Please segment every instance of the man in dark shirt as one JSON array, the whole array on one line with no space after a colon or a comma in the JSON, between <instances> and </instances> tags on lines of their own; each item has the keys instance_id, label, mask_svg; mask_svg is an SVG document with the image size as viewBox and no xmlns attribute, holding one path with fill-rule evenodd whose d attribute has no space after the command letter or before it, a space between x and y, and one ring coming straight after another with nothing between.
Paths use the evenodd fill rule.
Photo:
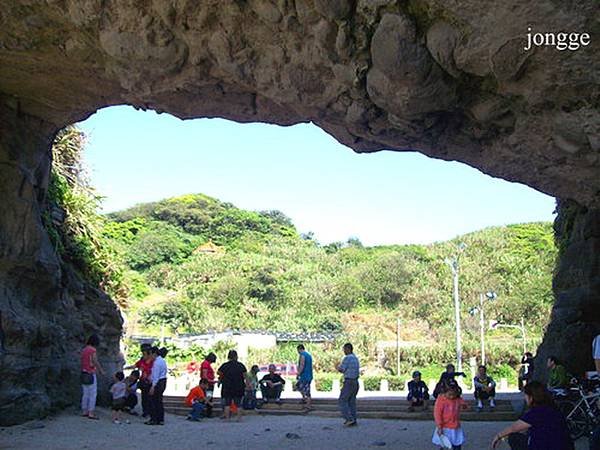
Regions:
<instances>
[{"instance_id":1,"label":"man in dark shirt","mask_svg":"<svg viewBox=\"0 0 600 450\"><path fill-rule=\"evenodd\" d=\"M408 395L407 400L412 403L408 409L409 413L415 411L415 407L421 407L425 410L427 409L429 397L428 387L425 382L422 381L421 377L421 373L418 371L414 371L412 375L413 380L408 383Z\"/></svg>"},{"instance_id":2,"label":"man in dark shirt","mask_svg":"<svg viewBox=\"0 0 600 450\"><path fill-rule=\"evenodd\" d=\"M440 392L441 387L445 382L454 381L456 376L460 376L464 377L466 376L464 372L455 372L455 366L452 364L448 364L446 367L446 371L442 373L433 393L434 398L438 399L437 398Z\"/></svg>"},{"instance_id":3,"label":"man in dark shirt","mask_svg":"<svg viewBox=\"0 0 600 450\"><path fill-rule=\"evenodd\" d=\"M238 356L236 350L231 350L228 354L228 361L221 366L218 370L219 379L222 387L221 392L221 396L223 404L224 419L231 419L231 408L232 402L237 408L235 415L239 421L241 408L240 405L245 392L246 386L248 383L246 378L247 370L245 366L237 360Z\"/></svg>"},{"instance_id":4,"label":"man in dark shirt","mask_svg":"<svg viewBox=\"0 0 600 450\"><path fill-rule=\"evenodd\" d=\"M277 404L281 404L280 398L283 388L285 384L285 381L279 374L275 373L276 368L274 364L270 364L268 368L269 373L263 377L260 381L260 389L262 394L263 402L268 403L269 401L274 399Z\"/></svg>"}]
</instances>

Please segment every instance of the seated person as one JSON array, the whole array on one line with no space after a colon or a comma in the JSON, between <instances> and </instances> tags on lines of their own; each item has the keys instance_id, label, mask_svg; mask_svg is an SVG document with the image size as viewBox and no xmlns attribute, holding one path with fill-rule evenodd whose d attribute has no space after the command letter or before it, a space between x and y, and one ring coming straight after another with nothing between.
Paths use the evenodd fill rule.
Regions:
<instances>
[{"instance_id":1,"label":"seated person","mask_svg":"<svg viewBox=\"0 0 600 450\"><path fill-rule=\"evenodd\" d=\"M274 400L277 404L281 403L280 397L284 387L285 381L279 374L275 373L276 369L275 364L270 364L268 368L269 373L263 377L260 381L260 387L264 404L270 401L268 400Z\"/></svg>"},{"instance_id":2,"label":"seated person","mask_svg":"<svg viewBox=\"0 0 600 450\"><path fill-rule=\"evenodd\" d=\"M125 383L127 388L127 392L125 402L125 409L132 415L138 415L134 410L138 402L137 393L136 393L140 376L140 372L137 370L133 370L128 377L125 378Z\"/></svg>"},{"instance_id":3,"label":"seated person","mask_svg":"<svg viewBox=\"0 0 600 450\"><path fill-rule=\"evenodd\" d=\"M185 403L192 408L192 410L186 419L193 421L199 421L201 417L205 415L204 413L207 407L211 406L211 400L207 398L205 393L209 386L209 382L205 379L201 379L198 386L191 389L186 398Z\"/></svg>"},{"instance_id":4,"label":"seated person","mask_svg":"<svg viewBox=\"0 0 600 450\"><path fill-rule=\"evenodd\" d=\"M423 407L424 411L427 407L429 398L428 387L425 382L421 380L421 373L418 371L414 371L412 375L413 380L408 383L408 393L407 400L411 402L411 406L407 409L412 412L415 407Z\"/></svg>"},{"instance_id":5,"label":"seated person","mask_svg":"<svg viewBox=\"0 0 600 450\"><path fill-rule=\"evenodd\" d=\"M473 379L475 391L474 396L477 401L477 408L480 412L483 408L483 401L489 399L489 404L492 411L495 407L495 390L496 382L487 374L487 370L484 365L479 366L477 375Z\"/></svg>"},{"instance_id":6,"label":"seated person","mask_svg":"<svg viewBox=\"0 0 600 450\"><path fill-rule=\"evenodd\" d=\"M452 364L447 364L445 372L442 373L433 393L434 398L437 398L440 392L441 386L446 382L450 381L454 381L456 376L460 376L464 377L466 376L464 372L455 372L455 366Z\"/></svg>"},{"instance_id":7,"label":"seated person","mask_svg":"<svg viewBox=\"0 0 600 450\"><path fill-rule=\"evenodd\" d=\"M549 370L548 378L548 382L547 386L550 391L554 393L560 393L564 389L568 388L569 384L569 375L565 368L555 356L549 356L547 362L547 366Z\"/></svg>"}]
</instances>

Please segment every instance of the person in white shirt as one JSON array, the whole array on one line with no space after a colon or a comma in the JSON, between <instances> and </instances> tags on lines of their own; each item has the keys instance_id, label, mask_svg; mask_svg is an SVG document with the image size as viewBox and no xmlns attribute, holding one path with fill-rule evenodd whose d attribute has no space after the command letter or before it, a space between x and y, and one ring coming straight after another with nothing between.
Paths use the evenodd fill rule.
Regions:
<instances>
[{"instance_id":1,"label":"person in white shirt","mask_svg":"<svg viewBox=\"0 0 600 450\"><path fill-rule=\"evenodd\" d=\"M124 373L121 371L115 373L114 378L114 382L111 387L110 390L112 397L112 415L113 423L117 424L121 424L121 412L124 410L127 391L127 387L125 381Z\"/></svg>"},{"instance_id":2,"label":"person in white shirt","mask_svg":"<svg viewBox=\"0 0 600 450\"><path fill-rule=\"evenodd\" d=\"M151 419L144 424L151 425L164 425L164 417L163 394L166 388L167 376L167 365L164 359L167 353L167 348L163 348L159 349L155 346L151 348L151 355L153 362L151 377L151 387L149 391L150 399L150 413Z\"/></svg>"}]
</instances>

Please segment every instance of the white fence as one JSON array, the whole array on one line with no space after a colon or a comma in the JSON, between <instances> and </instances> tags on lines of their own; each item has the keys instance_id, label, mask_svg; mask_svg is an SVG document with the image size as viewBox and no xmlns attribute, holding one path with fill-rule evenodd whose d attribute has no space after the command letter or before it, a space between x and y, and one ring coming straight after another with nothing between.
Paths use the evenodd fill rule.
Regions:
<instances>
[{"instance_id":1,"label":"white fence","mask_svg":"<svg viewBox=\"0 0 600 450\"><path fill-rule=\"evenodd\" d=\"M197 385L199 378L197 374L185 374L175 377L169 376L167 384L166 395L186 396L191 388ZM379 391L366 391L364 387L364 381L359 378L359 390L358 397L366 398L369 397L406 397L408 393L406 387L410 380L406 380L405 389L401 391L393 391L389 389L389 382L385 379L381 379ZM339 396L341 387L340 380L334 379L331 391L318 391L314 379L311 386L312 396L323 398L336 398ZM300 393L293 391L292 383L287 382L284 386L283 398L300 398ZM509 389L507 379L502 377L495 390L500 393L510 393L517 391L514 389ZM462 383L461 379L456 380L462 388L464 393L473 393L473 390ZM434 390L437 380L428 380L428 386L431 394ZM220 388L215 386L214 396L220 397Z\"/></svg>"}]
</instances>

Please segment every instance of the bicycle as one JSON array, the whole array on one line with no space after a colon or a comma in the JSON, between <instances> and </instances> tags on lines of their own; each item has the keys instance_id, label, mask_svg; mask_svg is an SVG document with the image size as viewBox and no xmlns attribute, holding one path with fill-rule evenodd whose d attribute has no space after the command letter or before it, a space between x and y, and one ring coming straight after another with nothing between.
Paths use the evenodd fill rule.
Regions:
<instances>
[{"instance_id":1,"label":"bicycle","mask_svg":"<svg viewBox=\"0 0 600 450\"><path fill-rule=\"evenodd\" d=\"M600 391L593 390L593 386L586 386L574 379L570 388L571 398L567 397L563 399L558 399L558 409L562 412L565 417L570 436L574 440L591 433L595 426L600 425Z\"/></svg>"}]
</instances>

